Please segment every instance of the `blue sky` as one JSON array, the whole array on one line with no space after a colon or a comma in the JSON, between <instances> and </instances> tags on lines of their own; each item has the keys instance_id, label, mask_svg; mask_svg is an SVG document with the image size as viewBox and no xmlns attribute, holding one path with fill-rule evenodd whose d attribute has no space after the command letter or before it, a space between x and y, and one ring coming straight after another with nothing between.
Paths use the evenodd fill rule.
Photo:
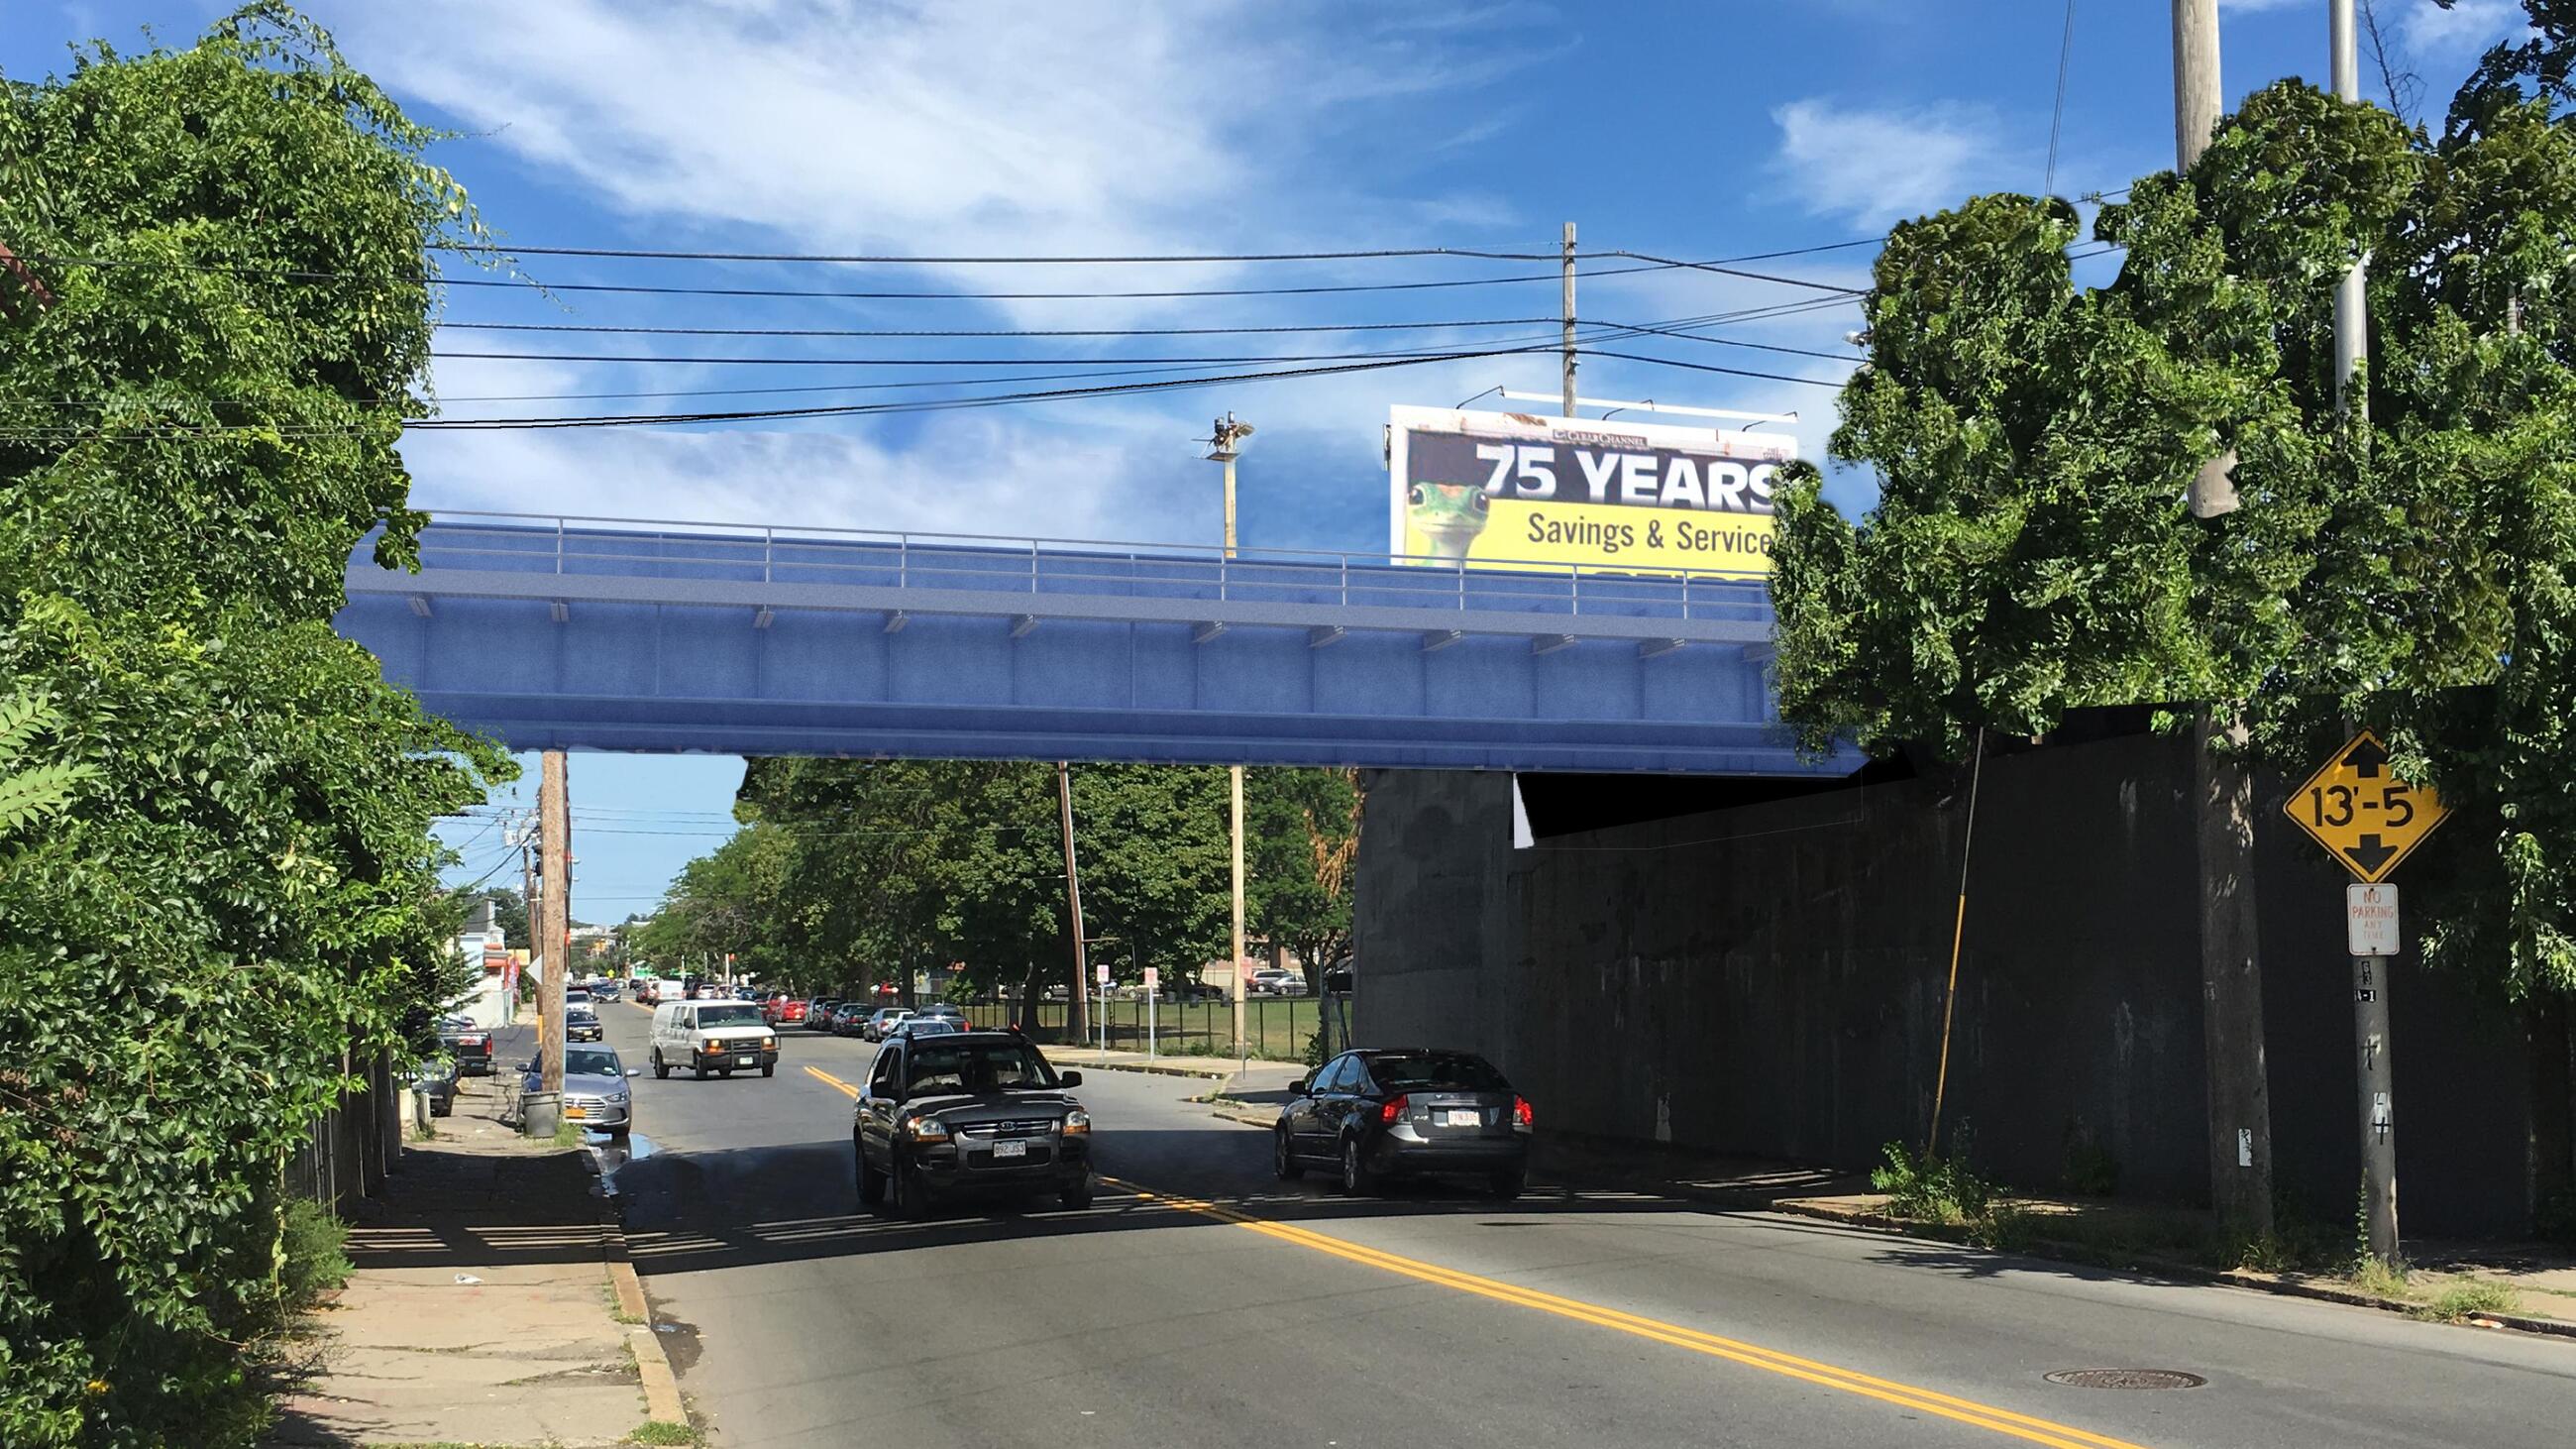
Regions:
<instances>
[{"instance_id":1,"label":"blue sky","mask_svg":"<svg viewBox=\"0 0 2576 1449\"><path fill-rule=\"evenodd\" d=\"M1266 252L1440 246L1545 252L1572 218L1586 246L1704 259L1859 240L1976 192L2043 187L2065 9L2059 0L1803 0L1800 4L874 3L870 0L452 0L432 6L317 0L306 8L415 116L461 133L436 151L503 239L523 245L933 255ZM414 435L404 445L423 508L1209 543L1220 528L1216 477L1195 441L1227 409L1260 426L1240 471L1246 547L1383 548L1386 501L1378 439L1388 403L1449 404L1498 385L1552 391L1554 359L1531 355L1039 406L681 429ZM442 353L1020 358L987 370L440 358L433 381L453 417L745 407L1014 390L974 377L1072 369L1125 356L1338 353L1541 339L1546 326L1152 339L810 339L661 337L442 330ZM1467 321L1551 316L1554 282L1267 298L993 302L740 299L454 288L446 320L632 326L855 328L1115 328ZM548 283L1010 291L1342 285L1546 272L1546 266L1457 260L1113 267L824 267L535 257L525 272ZM607 920L645 909L677 867L723 837L738 759L575 756L576 915ZM2118 188L2172 155L2167 7L2077 0L2054 185L2060 195ZM1805 451L1820 455L1845 362L1706 343L1642 338L1619 349L1807 380L1782 382L1599 359L1585 365L1584 394L1799 413ZM73 40L188 40L227 5L9 2L0 70L22 80L65 67ZM2481 50L2522 24L2513 0L2378 0L2381 22L2435 114ZM2221 5L2228 95L2327 69L2325 0L2235 0ZM1610 323L1696 317L1827 295L1743 278L1667 269L1585 281L1578 312ZM1858 315L1847 305L1729 326L1716 336L1838 354ZM911 391L566 400L568 394L819 386L957 379ZM1866 281L1867 246L1748 265L1829 285ZM470 880L509 855L481 818L452 828ZM1867 480L1846 477L1837 500L1865 507Z\"/></svg>"}]
</instances>

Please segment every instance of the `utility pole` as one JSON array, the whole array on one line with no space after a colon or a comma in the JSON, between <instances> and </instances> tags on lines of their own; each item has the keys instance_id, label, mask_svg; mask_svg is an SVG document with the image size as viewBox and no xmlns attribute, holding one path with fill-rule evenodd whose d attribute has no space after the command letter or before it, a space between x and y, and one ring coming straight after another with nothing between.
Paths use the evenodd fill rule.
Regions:
<instances>
[{"instance_id":1,"label":"utility pole","mask_svg":"<svg viewBox=\"0 0 2576 1449\"><path fill-rule=\"evenodd\" d=\"M2366 1231L2370 1254L2384 1263L2395 1264L2399 1251L2390 994L2386 980L2374 981L2373 958L2356 955L2350 958L2354 981L2354 1023L2359 1095L2359 1132ZM2357 259L2337 283L2333 316L2338 411L2367 438L2368 398L2362 372L2367 352L2366 282L2367 255ZM2329 0L2332 91L2340 101L2360 104L2354 0Z\"/></svg>"},{"instance_id":2,"label":"utility pole","mask_svg":"<svg viewBox=\"0 0 2576 1449\"><path fill-rule=\"evenodd\" d=\"M1562 325L1562 415L1570 418L1576 415L1577 402L1576 307L1576 223L1569 221L1563 225L1562 244L1562 288L1561 303Z\"/></svg>"},{"instance_id":3,"label":"utility pole","mask_svg":"<svg viewBox=\"0 0 2576 1449\"><path fill-rule=\"evenodd\" d=\"M1068 998L1068 1038L1080 1043L1086 1035L1087 995L1091 988L1083 916L1080 902L1068 762L1060 761L1058 767L1060 814L1073 946L1073 986Z\"/></svg>"},{"instance_id":4,"label":"utility pole","mask_svg":"<svg viewBox=\"0 0 2576 1449\"><path fill-rule=\"evenodd\" d=\"M541 1018L540 1091L559 1096L563 1083L565 1036L564 1009L566 978L570 963L569 936L568 824L566 758L563 751L550 750L543 753L539 803L542 900L542 926L537 929L544 963L539 989Z\"/></svg>"},{"instance_id":5,"label":"utility pole","mask_svg":"<svg viewBox=\"0 0 2576 1449\"><path fill-rule=\"evenodd\" d=\"M2193 742L2200 907L2199 930L2212 1206L2222 1221L2254 1236L2271 1232L2273 1172L2254 873L2252 772L2245 754L2249 737L2240 709L2214 702L2197 711ZM2172 0L2178 170L2188 171L2206 148L2222 110L2217 0Z\"/></svg>"},{"instance_id":6,"label":"utility pole","mask_svg":"<svg viewBox=\"0 0 2576 1449\"><path fill-rule=\"evenodd\" d=\"M1231 862L1231 922L1232 1032L1239 1053L1247 1052L1246 1020L1245 921L1245 877L1243 821L1243 766L1229 766ZM1214 424L1209 459L1221 462L1223 473L1223 558L1230 562L1237 552L1236 464L1241 442L1256 430L1249 424L1239 423L1230 412Z\"/></svg>"},{"instance_id":7,"label":"utility pole","mask_svg":"<svg viewBox=\"0 0 2576 1449\"><path fill-rule=\"evenodd\" d=\"M532 823L520 840L523 864L523 912L528 926L520 947L528 951L532 962L536 959L535 949L538 936L539 889L538 860L534 828ZM517 1017L516 991L512 989L504 1006L503 1021L515 1021Z\"/></svg>"}]
</instances>

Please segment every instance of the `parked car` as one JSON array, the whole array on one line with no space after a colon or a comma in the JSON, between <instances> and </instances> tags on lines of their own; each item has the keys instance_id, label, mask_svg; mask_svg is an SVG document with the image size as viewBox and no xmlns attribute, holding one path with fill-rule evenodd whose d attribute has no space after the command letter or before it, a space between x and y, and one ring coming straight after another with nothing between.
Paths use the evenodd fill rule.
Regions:
<instances>
[{"instance_id":1,"label":"parked car","mask_svg":"<svg viewBox=\"0 0 2576 1449\"><path fill-rule=\"evenodd\" d=\"M953 1032L942 1019L917 1018L887 1046L879 1051L855 1109L853 1131L857 1191L862 1203L897 1216L924 1217L945 1197L973 1193L1052 1194L1070 1210L1089 1207L1093 1193L1090 1116L1069 1090L1081 1084L1079 1072L1056 1073L1036 1048L1019 1036L998 1032Z\"/></svg>"},{"instance_id":2,"label":"parked car","mask_svg":"<svg viewBox=\"0 0 2576 1449\"><path fill-rule=\"evenodd\" d=\"M564 1002L567 1008L574 1006L588 1006L592 1004L593 999L585 987L567 986L563 994Z\"/></svg>"},{"instance_id":3,"label":"parked car","mask_svg":"<svg viewBox=\"0 0 2576 1449\"><path fill-rule=\"evenodd\" d=\"M1434 1049L1363 1049L1336 1056L1295 1086L1274 1127L1274 1167L1281 1180L1294 1180L1313 1164L1338 1169L1343 1191L1354 1196L1370 1193L1389 1175L1463 1176L1481 1179L1496 1198L1514 1198L1524 1190L1534 1111L1493 1065L1473 1053Z\"/></svg>"},{"instance_id":4,"label":"parked car","mask_svg":"<svg viewBox=\"0 0 2576 1449\"><path fill-rule=\"evenodd\" d=\"M865 1040L872 1042L881 1042L892 1027L913 1014L911 1008L896 1006L878 1008L864 1019L859 1035Z\"/></svg>"},{"instance_id":5,"label":"parked car","mask_svg":"<svg viewBox=\"0 0 2576 1449\"><path fill-rule=\"evenodd\" d=\"M825 1029L835 1036L853 1036L858 1035L868 1013L863 1002L845 1001L832 1008Z\"/></svg>"},{"instance_id":6,"label":"parked car","mask_svg":"<svg viewBox=\"0 0 2576 1449\"><path fill-rule=\"evenodd\" d=\"M459 1068L453 1059L431 1059L418 1064L409 1076L413 1089L428 1098L431 1115L436 1118L452 1115L457 1089Z\"/></svg>"},{"instance_id":7,"label":"parked car","mask_svg":"<svg viewBox=\"0 0 2576 1449\"><path fill-rule=\"evenodd\" d=\"M1276 968L1254 971L1247 980L1247 989L1251 996L1302 996L1308 994L1308 985L1302 973Z\"/></svg>"},{"instance_id":8,"label":"parked car","mask_svg":"<svg viewBox=\"0 0 2576 1449\"><path fill-rule=\"evenodd\" d=\"M920 1010L917 1014L943 1017L958 1021L962 1023L968 1021L968 1014L965 1009L955 1004L943 1001L934 1003Z\"/></svg>"},{"instance_id":9,"label":"parked car","mask_svg":"<svg viewBox=\"0 0 2576 1449\"><path fill-rule=\"evenodd\" d=\"M614 1048L603 1045L568 1045L565 1050L561 1113L564 1121L622 1139L630 1134L633 1118L631 1092L627 1079L640 1074L641 1068L626 1068ZM541 1075L534 1060L523 1067L522 1092L538 1091Z\"/></svg>"},{"instance_id":10,"label":"parked car","mask_svg":"<svg viewBox=\"0 0 2576 1449\"><path fill-rule=\"evenodd\" d=\"M565 1014L566 1041L571 1042L604 1042L604 1025L594 1008L587 1006L567 1006Z\"/></svg>"},{"instance_id":11,"label":"parked car","mask_svg":"<svg viewBox=\"0 0 2576 1449\"><path fill-rule=\"evenodd\" d=\"M656 1079L666 1078L676 1066L686 1066L699 1081L712 1071L725 1077L757 1067L763 1077L774 1076L778 1055L777 1038L753 1003L742 1001L697 1001L673 1000L657 1006L651 1031L650 1060Z\"/></svg>"},{"instance_id":12,"label":"parked car","mask_svg":"<svg viewBox=\"0 0 2576 1449\"><path fill-rule=\"evenodd\" d=\"M614 979L604 979L593 984L590 990L595 1001L612 1002L620 999L622 992L622 984Z\"/></svg>"},{"instance_id":13,"label":"parked car","mask_svg":"<svg viewBox=\"0 0 2576 1449\"><path fill-rule=\"evenodd\" d=\"M896 1023L886 1033L885 1040L899 1040L936 1035L961 1033L967 1029L963 1023L950 1017L926 1014L917 1014Z\"/></svg>"},{"instance_id":14,"label":"parked car","mask_svg":"<svg viewBox=\"0 0 2576 1449\"><path fill-rule=\"evenodd\" d=\"M806 1006L805 1024L812 1030L822 1031L830 1029L830 1013L839 1003L839 999L823 996L808 999Z\"/></svg>"},{"instance_id":15,"label":"parked car","mask_svg":"<svg viewBox=\"0 0 2576 1449\"><path fill-rule=\"evenodd\" d=\"M460 1072L471 1075L490 1075L492 1070L493 1034L464 1016L443 1017L438 1028L442 1046L458 1065Z\"/></svg>"}]
</instances>

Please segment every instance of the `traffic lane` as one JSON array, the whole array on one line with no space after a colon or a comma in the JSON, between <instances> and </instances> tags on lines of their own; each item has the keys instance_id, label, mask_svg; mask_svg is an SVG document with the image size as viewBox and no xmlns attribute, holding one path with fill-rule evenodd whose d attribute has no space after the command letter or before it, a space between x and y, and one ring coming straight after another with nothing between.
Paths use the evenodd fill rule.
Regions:
<instances>
[{"instance_id":1,"label":"traffic lane","mask_svg":"<svg viewBox=\"0 0 2576 1449\"><path fill-rule=\"evenodd\" d=\"M2443 1443L2467 1427L2474 1442L2527 1443L2548 1401L2566 1390L2546 1347L2260 1297L2148 1285L1797 1222L1711 1214L1649 1199L1542 1197L1505 1211L1455 1195L1423 1192L1366 1204L1268 1184L1265 1135L1211 1124L1174 1079L1102 1072L1083 1091L1102 1124L1103 1167L1144 1184L1219 1197L1258 1215L1300 1222L1361 1248L1556 1294L1693 1332L1710 1332L2051 1419L2081 1410L2088 1426L2173 1442L2304 1443L2327 1431L2353 1443ZM772 1200L819 1187L819 1195L769 1230L675 1247L675 1259L707 1266L856 1250L874 1224L847 1210L847 1099L819 1103L804 1135L826 1145L801 1160L715 1159L702 1167L745 1176L705 1200ZM1077 1216L1001 1213L942 1226L945 1236L878 1235L862 1249L963 1248L1099 1231ZM2179 1395L2085 1393L2046 1385L2038 1375L2057 1367L2179 1365L2211 1376L2212 1386ZM843 1040L811 1054L849 1063L843 1081L860 1080L869 1051ZM2459 1371L2425 1368L2425 1356L2464 1363ZM849 1240L834 1247L836 1212Z\"/></svg>"},{"instance_id":2,"label":"traffic lane","mask_svg":"<svg viewBox=\"0 0 2576 1449\"><path fill-rule=\"evenodd\" d=\"M691 1328L682 1382L729 1444L845 1444L858 1433L929 1445L1029 1442L1203 1445L1215 1425L1234 1443L1839 1444L1875 1441L1897 1420L1857 1401L1823 1406L1797 1396L1725 1386L1647 1344L1604 1347L1588 1329L1534 1316L1498 1316L1470 1297L1278 1245L1166 1202L1111 1188L1085 1213L962 1204L929 1225L896 1224L852 1211L845 1139L794 1146L663 1153L629 1171L653 1170L654 1185L631 1188L630 1251L663 1313ZM1253 1136L1199 1119L1188 1127L1140 1127L1123 1134L1137 1159L1180 1160ZM808 1123L832 1120L813 1090L845 1095L802 1073L775 1103ZM1937 1434L1912 1443L1982 1442Z\"/></svg>"},{"instance_id":3,"label":"traffic lane","mask_svg":"<svg viewBox=\"0 0 2576 1449\"><path fill-rule=\"evenodd\" d=\"M819 1101L802 1081L775 1097L777 1113L810 1140L797 1148L700 1146L685 1129L664 1129L686 1152L654 1158L630 1208L630 1250L664 1312L695 1330L684 1350L683 1380L730 1442L841 1443L856 1395L872 1433L897 1425L936 1444L1095 1431L1118 1443L1199 1442L1209 1421L1260 1426L1255 1442L1301 1442L1318 1426L1350 1442L1425 1442L1425 1416L1458 1432L1429 1442L1602 1443L1605 1425L1630 1424L1641 1442L1866 1442L1899 1422L1938 1422L1938 1415L1845 1394L1828 1407L1776 1388L1723 1388L1652 1341L1604 1347L1589 1324L1498 1312L1469 1295L1312 1252L1247 1240L1170 1201L1112 1189L1086 1214L962 1205L933 1225L892 1224L856 1213L848 1195L847 1095L805 1072L840 1102ZM1102 1148L1108 1171L1219 1179L1240 1199L1267 1181L1266 1138L1219 1123L1183 1100L1196 1083L1106 1072L1084 1094L1104 1122ZM965 1406L990 1372L1039 1386L1041 1403ZM852 1358L817 1345L882 1340L891 1325L913 1352ZM1455 1203L1328 1203L1335 1213L1455 1212ZM1317 1391L1365 1383L1374 1397L1318 1417ZM1108 1381L1114 1409L1085 1400L1067 1416L1059 1395ZM915 1325L888 1304L938 1303L938 1326ZM1533 1399L1534 1368L1584 1365ZM862 1067L866 1051L845 1043L835 1053ZM924 1398L892 1410L881 1401L910 1392Z\"/></svg>"}]
</instances>

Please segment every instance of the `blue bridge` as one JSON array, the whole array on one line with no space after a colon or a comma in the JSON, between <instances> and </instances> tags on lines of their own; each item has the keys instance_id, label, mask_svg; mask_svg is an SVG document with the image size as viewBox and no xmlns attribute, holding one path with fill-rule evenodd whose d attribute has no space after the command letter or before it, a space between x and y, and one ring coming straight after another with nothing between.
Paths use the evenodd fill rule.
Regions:
<instances>
[{"instance_id":1,"label":"blue bridge","mask_svg":"<svg viewBox=\"0 0 2576 1449\"><path fill-rule=\"evenodd\" d=\"M1779 775L1848 773L1858 759L1800 760L1776 720L1768 682L1772 613L1763 585L1745 580L1510 571L1355 555L1217 550L595 519L447 513L425 529L417 574L377 568L361 547L336 624L436 713L518 748L641 751Z\"/></svg>"}]
</instances>

